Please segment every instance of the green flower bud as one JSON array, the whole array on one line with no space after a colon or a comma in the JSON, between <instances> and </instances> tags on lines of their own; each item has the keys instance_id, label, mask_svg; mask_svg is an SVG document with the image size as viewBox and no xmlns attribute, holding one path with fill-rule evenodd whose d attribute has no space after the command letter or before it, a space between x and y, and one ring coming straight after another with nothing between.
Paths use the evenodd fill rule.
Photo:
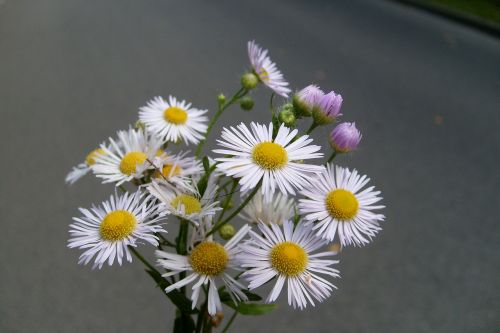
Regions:
<instances>
[{"instance_id":1,"label":"green flower bud","mask_svg":"<svg viewBox=\"0 0 500 333\"><path fill-rule=\"evenodd\" d=\"M241 80L241 84L243 87L244 88L248 90L254 89L258 84L259 83L259 79L255 74L251 73L246 73L242 75Z\"/></svg>"},{"instance_id":2,"label":"green flower bud","mask_svg":"<svg viewBox=\"0 0 500 333\"><path fill-rule=\"evenodd\" d=\"M318 107L314 107L312 111L312 114L315 124L320 125L326 125L330 124L335 121L335 118L331 117L326 114Z\"/></svg>"},{"instance_id":3,"label":"green flower bud","mask_svg":"<svg viewBox=\"0 0 500 333\"><path fill-rule=\"evenodd\" d=\"M295 125L296 118L292 106L292 109L288 108L283 108L280 112L278 116L280 121L288 127L294 127Z\"/></svg>"},{"instance_id":4,"label":"green flower bud","mask_svg":"<svg viewBox=\"0 0 500 333\"><path fill-rule=\"evenodd\" d=\"M235 234L236 232L235 227L229 224L224 224L219 230L219 234L224 240L228 240L232 238Z\"/></svg>"},{"instance_id":5,"label":"green flower bud","mask_svg":"<svg viewBox=\"0 0 500 333\"><path fill-rule=\"evenodd\" d=\"M144 123L142 121L138 120L135 124L134 127L139 130L145 131L146 127Z\"/></svg>"},{"instance_id":6,"label":"green flower bud","mask_svg":"<svg viewBox=\"0 0 500 333\"><path fill-rule=\"evenodd\" d=\"M248 111L252 109L254 105L254 102L252 98L248 96L246 96L242 98L240 102L240 105L242 109Z\"/></svg>"},{"instance_id":7,"label":"green flower bud","mask_svg":"<svg viewBox=\"0 0 500 333\"><path fill-rule=\"evenodd\" d=\"M221 93L221 95L220 93L217 97L217 100L219 104L219 105L223 105L226 101L226 99L225 95Z\"/></svg>"}]
</instances>

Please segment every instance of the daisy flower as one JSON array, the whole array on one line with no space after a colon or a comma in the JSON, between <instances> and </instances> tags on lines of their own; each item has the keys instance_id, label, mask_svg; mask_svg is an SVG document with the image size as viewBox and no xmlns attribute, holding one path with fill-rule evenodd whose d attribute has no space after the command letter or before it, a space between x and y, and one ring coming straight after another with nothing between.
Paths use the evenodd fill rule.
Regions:
<instances>
[{"instance_id":1,"label":"daisy flower","mask_svg":"<svg viewBox=\"0 0 500 333\"><path fill-rule=\"evenodd\" d=\"M266 300L268 303L273 302L278 298L286 281L288 294L288 304L296 308L304 309L308 302L314 306L313 298L320 302L330 296L332 289L337 287L317 274L322 274L332 277L339 277L339 271L329 266L339 263L335 260L320 259L327 256L334 256L332 252L311 253L325 245L325 241L315 236L311 227L300 223L294 228L293 222L285 221L282 228L275 224L267 225L262 223L258 224L260 234L249 230L250 240L240 245L241 252L238 256L241 266L249 269L241 275L249 281L249 289L252 290L266 283L272 279L277 278L275 285Z\"/></svg>"},{"instance_id":2,"label":"daisy flower","mask_svg":"<svg viewBox=\"0 0 500 333\"><path fill-rule=\"evenodd\" d=\"M262 193L257 193L247 205L243 209L242 213L238 214L241 218L251 223L257 223L262 222L266 224L270 224L275 223L279 225L283 224L284 221L292 219L295 213L294 200L279 192L275 192L272 196L269 201L264 200Z\"/></svg>"},{"instance_id":3,"label":"daisy flower","mask_svg":"<svg viewBox=\"0 0 500 333\"><path fill-rule=\"evenodd\" d=\"M301 163L305 159L320 158L324 155L318 152L322 147L315 145L308 145L313 141L306 135L296 138L298 129L291 130L283 125L279 128L276 138L272 138L274 124L270 123L268 127L252 122L250 131L246 125L242 123L236 127L224 128L221 136L223 140L217 140L220 145L227 149L214 150L215 153L231 156L214 159L220 162L216 167L229 176L240 178L241 190L243 192L258 185L262 178L262 192L267 201L277 186L282 193L296 194L294 189L300 189L311 181L311 174L320 173L325 167Z\"/></svg>"},{"instance_id":4,"label":"daisy flower","mask_svg":"<svg viewBox=\"0 0 500 333\"><path fill-rule=\"evenodd\" d=\"M136 247L142 240L154 246L158 246L158 237L153 233L165 232L161 226L155 223L163 218L163 214L159 213L158 206L152 198L138 191L133 194L126 193L120 196L115 193L109 200L104 202L98 207L94 206L90 209L79 208L82 216L73 218L74 223L70 224L70 238L68 244L68 248L79 248L85 250L80 256L79 263L88 264L95 256L93 268L97 267L100 269L106 261L112 265L116 259L121 266L124 255L128 262L133 261L128 246Z\"/></svg>"},{"instance_id":5,"label":"daisy flower","mask_svg":"<svg viewBox=\"0 0 500 333\"><path fill-rule=\"evenodd\" d=\"M191 104L183 100L177 100L174 96L169 96L168 101L158 96L148 102L147 105L140 108L139 118L146 126L147 131L153 135L159 137L164 141L177 142L182 139L187 143L197 144L202 138L207 129L208 118L204 115L209 110L201 110L191 107Z\"/></svg>"},{"instance_id":6,"label":"daisy flower","mask_svg":"<svg viewBox=\"0 0 500 333\"><path fill-rule=\"evenodd\" d=\"M161 209L176 216L190 221L197 225L201 223L203 218L215 215L217 211L221 209L218 205L219 201L214 201L218 187L212 177L210 177L205 191L201 197L198 189L193 185L188 189L181 189L176 187L162 179L154 180L146 186L148 191L161 202Z\"/></svg>"},{"instance_id":7,"label":"daisy flower","mask_svg":"<svg viewBox=\"0 0 500 333\"><path fill-rule=\"evenodd\" d=\"M366 245L381 228L378 223L385 219L384 215L372 212L385 207L381 205L373 205L383 199L379 195L381 191L374 191L374 187L363 188L370 180L366 175L360 176L356 170L351 171L348 169L328 164L326 170L301 193L309 199L301 199L299 205L300 213L304 215L304 219L310 223L316 222L313 229L317 231L317 235L329 241L333 241L337 233L342 246L351 245Z\"/></svg>"},{"instance_id":8,"label":"daisy flower","mask_svg":"<svg viewBox=\"0 0 500 333\"><path fill-rule=\"evenodd\" d=\"M287 87L289 84L284 78L282 73L277 68L275 63L271 61L270 57L267 55L269 50L264 50L254 41L248 41L248 54L251 65L255 73L264 84L270 88L277 94L286 98L291 90Z\"/></svg>"},{"instance_id":9,"label":"daisy flower","mask_svg":"<svg viewBox=\"0 0 500 333\"><path fill-rule=\"evenodd\" d=\"M110 149L104 145L100 145L105 154L99 154L94 157L95 162L91 167L96 176L103 179L103 183L116 182L117 186L127 181L137 178L142 178L145 174L146 170L153 168L149 161L154 160L162 143L154 137L148 136L141 130L130 129L127 131L117 131L118 140L110 139Z\"/></svg>"},{"instance_id":10,"label":"daisy flower","mask_svg":"<svg viewBox=\"0 0 500 333\"><path fill-rule=\"evenodd\" d=\"M193 308L197 307L200 292L208 283L208 313L213 316L219 311L222 311L222 307L218 292L217 286L222 282L235 302L238 301L246 301L248 298L242 291L245 287L233 278L227 273L228 269L237 269L238 265L234 260L238 250L237 245L251 228L245 224L224 246L210 239L193 246L191 251L187 256L175 254L157 250L156 253L158 265L170 271L162 275L165 277L176 275L182 272L188 272L187 277L171 285L165 289L167 293L185 286L193 282L191 299Z\"/></svg>"},{"instance_id":11,"label":"daisy flower","mask_svg":"<svg viewBox=\"0 0 500 333\"><path fill-rule=\"evenodd\" d=\"M72 169L68 174L65 179L66 183L71 185L84 176L91 170L91 166L95 164L95 157L100 154L103 154L104 152L103 148L97 148L92 151L86 156L85 161L72 168Z\"/></svg>"},{"instance_id":12,"label":"daisy flower","mask_svg":"<svg viewBox=\"0 0 500 333\"><path fill-rule=\"evenodd\" d=\"M203 172L203 168L201 163L193 157L187 156L188 152L182 152L176 155L161 151L160 151L155 159L154 163L156 171L153 175L154 178L167 180L169 182L173 184L177 187L186 189L190 188L192 180L197 181L201 176Z\"/></svg>"}]
</instances>

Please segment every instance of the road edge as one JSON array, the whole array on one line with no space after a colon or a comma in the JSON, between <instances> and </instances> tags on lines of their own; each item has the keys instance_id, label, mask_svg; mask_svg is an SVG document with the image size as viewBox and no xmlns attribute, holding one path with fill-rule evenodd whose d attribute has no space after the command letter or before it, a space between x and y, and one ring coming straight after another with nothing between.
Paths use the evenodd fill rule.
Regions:
<instances>
[{"instance_id":1,"label":"road edge","mask_svg":"<svg viewBox=\"0 0 500 333\"><path fill-rule=\"evenodd\" d=\"M414 0L391 0L389 1L400 3L405 5L414 7L427 12L437 15L446 17L452 20L465 25L471 26L477 29L494 36L500 39L500 25L499 25L482 20L472 15L467 14L454 10L446 8L442 6L426 3L420 1Z\"/></svg>"}]
</instances>

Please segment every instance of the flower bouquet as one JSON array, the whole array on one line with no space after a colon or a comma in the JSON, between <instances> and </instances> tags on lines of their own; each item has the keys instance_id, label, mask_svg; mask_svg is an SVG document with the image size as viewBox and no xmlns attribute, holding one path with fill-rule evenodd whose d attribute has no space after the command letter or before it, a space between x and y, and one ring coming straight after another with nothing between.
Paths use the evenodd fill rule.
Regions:
<instances>
[{"instance_id":1,"label":"flower bouquet","mask_svg":"<svg viewBox=\"0 0 500 333\"><path fill-rule=\"evenodd\" d=\"M332 130L329 139L331 154L324 164L320 145L315 145L309 135L315 128L332 124L341 116L342 96L334 92L325 93L314 84L292 94L282 74L265 51L253 41L248 43L249 70L241 76L241 87L232 97L218 96L216 113L208 117L208 110L195 108L192 104L174 97L155 97L139 110L139 119L135 125L104 142L68 174L66 181L71 184L89 172L117 188L108 200L89 209L80 208L80 216L73 218L68 246L82 251L78 262L100 268L106 264L130 262L134 256L144 264L147 272L175 307L174 332L211 332L218 327L226 333L237 315L261 315L274 310L276 301L286 288L288 304L294 308L303 309L321 302L331 295L335 286L332 281L339 276L334 258L343 246L365 246L378 232L385 216L376 212L381 209L379 192L369 185L370 178L355 171L331 164L336 155L353 151L360 144L361 136L354 123L341 123ZM231 106L238 105L244 110L251 110L254 103L249 93L261 85L271 89L269 122L244 124L223 128L216 141L220 147L205 155L203 148L220 116ZM155 251L156 263L149 262L140 252L143 248ZM300 121L311 122L308 131L302 134L296 127ZM195 151L175 152L182 145L197 145ZM272 287L268 295L259 295L259 288L267 283ZM275 106L275 95L283 98L281 105ZM230 319L224 319L225 311L231 311Z\"/></svg>"}]
</instances>

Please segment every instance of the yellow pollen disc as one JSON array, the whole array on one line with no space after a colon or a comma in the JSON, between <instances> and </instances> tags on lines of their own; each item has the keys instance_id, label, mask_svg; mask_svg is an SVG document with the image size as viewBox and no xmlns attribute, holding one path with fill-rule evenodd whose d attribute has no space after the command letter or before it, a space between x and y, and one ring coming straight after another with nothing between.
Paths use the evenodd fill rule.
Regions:
<instances>
[{"instance_id":1,"label":"yellow pollen disc","mask_svg":"<svg viewBox=\"0 0 500 333\"><path fill-rule=\"evenodd\" d=\"M359 203L357 199L352 192L345 190L341 189L337 189L328 193L325 200L325 204L327 209L331 216L337 219L342 220L349 220L355 217L358 211Z\"/></svg>"},{"instance_id":2,"label":"yellow pollen disc","mask_svg":"<svg viewBox=\"0 0 500 333\"><path fill-rule=\"evenodd\" d=\"M104 150L102 148L98 148L94 150L87 155L85 161L88 166L95 164L95 158L99 155L100 155L104 154Z\"/></svg>"},{"instance_id":3,"label":"yellow pollen disc","mask_svg":"<svg viewBox=\"0 0 500 333\"><path fill-rule=\"evenodd\" d=\"M136 172L136 169L138 165L142 164L146 161L147 157L143 152L128 152L122 159L120 163L119 168L121 172L127 175L130 175Z\"/></svg>"},{"instance_id":4,"label":"yellow pollen disc","mask_svg":"<svg viewBox=\"0 0 500 333\"><path fill-rule=\"evenodd\" d=\"M266 169L271 170L279 169L283 167L288 161L288 155L286 150L280 145L273 142L261 142L254 147L252 154L253 161L260 166Z\"/></svg>"},{"instance_id":5,"label":"yellow pollen disc","mask_svg":"<svg viewBox=\"0 0 500 333\"><path fill-rule=\"evenodd\" d=\"M185 213L188 215L201 212L201 202L195 197L190 195L182 194L174 198L171 202L171 204L174 208L179 209L181 205L183 205L185 210Z\"/></svg>"},{"instance_id":6,"label":"yellow pollen disc","mask_svg":"<svg viewBox=\"0 0 500 333\"><path fill-rule=\"evenodd\" d=\"M130 235L135 229L137 222L135 216L129 212L124 210L116 210L108 213L101 223L99 230L101 236L104 240L111 241L118 241L123 239Z\"/></svg>"},{"instance_id":7,"label":"yellow pollen disc","mask_svg":"<svg viewBox=\"0 0 500 333\"><path fill-rule=\"evenodd\" d=\"M205 275L214 276L218 275L224 271L227 265L229 258L227 251L225 250L223 246L217 243L209 241L205 241L196 246L192 251L189 258L190 263L195 272Z\"/></svg>"},{"instance_id":8,"label":"yellow pollen disc","mask_svg":"<svg viewBox=\"0 0 500 333\"><path fill-rule=\"evenodd\" d=\"M262 81L267 82L270 80L269 73L265 70L266 69L262 67L259 71L259 77Z\"/></svg>"},{"instance_id":9,"label":"yellow pollen disc","mask_svg":"<svg viewBox=\"0 0 500 333\"><path fill-rule=\"evenodd\" d=\"M176 176L180 174L183 170L179 165L176 165L174 169L174 165L169 164L165 164L162 169L162 173L163 177L167 178ZM161 176L158 171L154 174L156 178L160 178Z\"/></svg>"},{"instance_id":10,"label":"yellow pollen disc","mask_svg":"<svg viewBox=\"0 0 500 333\"><path fill-rule=\"evenodd\" d=\"M287 276L295 276L305 271L308 261L308 255L302 247L295 243L287 241L276 245L271 249L270 260L272 267L276 269L280 273Z\"/></svg>"},{"instance_id":11,"label":"yellow pollen disc","mask_svg":"<svg viewBox=\"0 0 500 333\"><path fill-rule=\"evenodd\" d=\"M177 125L184 124L187 120L188 115L186 111L181 108L173 106L164 110L164 118L167 122L172 123Z\"/></svg>"}]
</instances>

